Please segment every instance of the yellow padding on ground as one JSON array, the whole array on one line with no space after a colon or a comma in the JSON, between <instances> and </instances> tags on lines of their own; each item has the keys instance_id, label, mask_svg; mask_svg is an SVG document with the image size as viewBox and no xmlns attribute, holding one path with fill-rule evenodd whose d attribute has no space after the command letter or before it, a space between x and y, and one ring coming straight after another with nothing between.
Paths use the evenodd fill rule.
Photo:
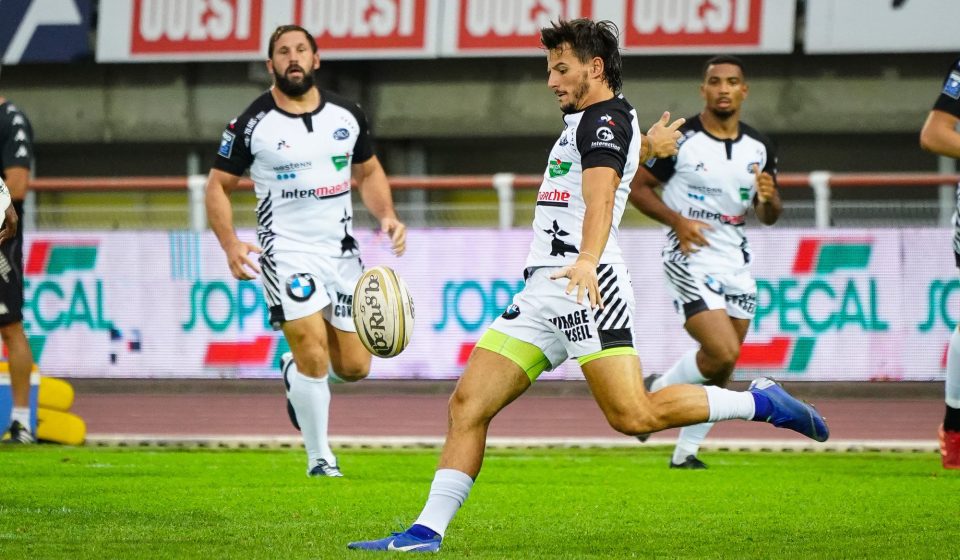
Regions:
<instances>
[{"instance_id":1,"label":"yellow padding on ground","mask_svg":"<svg viewBox=\"0 0 960 560\"><path fill-rule=\"evenodd\" d=\"M42 408L37 409L37 427L36 436L38 440L69 445L82 445L85 440L86 428L84 421L75 414Z\"/></svg>"},{"instance_id":2,"label":"yellow padding on ground","mask_svg":"<svg viewBox=\"0 0 960 560\"><path fill-rule=\"evenodd\" d=\"M38 407L64 412L68 412L74 401L74 389L67 381L60 379L43 376L41 375L38 392Z\"/></svg>"}]
</instances>

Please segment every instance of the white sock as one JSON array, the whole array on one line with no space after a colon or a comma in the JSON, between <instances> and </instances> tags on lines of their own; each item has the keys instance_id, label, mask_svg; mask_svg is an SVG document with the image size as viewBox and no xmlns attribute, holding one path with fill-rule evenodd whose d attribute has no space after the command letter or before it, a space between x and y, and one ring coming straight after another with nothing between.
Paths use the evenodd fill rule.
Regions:
<instances>
[{"instance_id":1,"label":"white sock","mask_svg":"<svg viewBox=\"0 0 960 560\"><path fill-rule=\"evenodd\" d=\"M690 455L697 456L700 446L715 423L710 422L687 426L681 429L677 444L674 451L673 458L673 464L681 464Z\"/></svg>"},{"instance_id":2,"label":"white sock","mask_svg":"<svg viewBox=\"0 0 960 560\"><path fill-rule=\"evenodd\" d=\"M330 399L331 398L327 378L313 378L304 375L297 370L296 363L291 363L288 378L290 385L288 398L293 406L302 434L308 457L308 469L318 460L322 458L332 465L336 465L336 458L329 445L328 432L328 422Z\"/></svg>"},{"instance_id":3,"label":"white sock","mask_svg":"<svg viewBox=\"0 0 960 560\"><path fill-rule=\"evenodd\" d=\"M474 481L468 474L452 469L441 469L436 472L427 501L420 515L414 523L427 527L443 536L449 524L468 496Z\"/></svg>"},{"instance_id":4,"label":"white sock","mask_svg":"<svg viewBox=\"0 0 960 560\"><path fill-rule=\"evenodd\" d=\"M960 330L954 329L949 343L947 359L945 391L945 403L952 408L960 409Z\"/></svg>"},{"instance_id":5,"label":"white sock","mask_svg":"<svg viewBox=\"0 0 960 560\"><path fill-rule=\"evenodd\" d=\"M696 356L699 349L693 349L680 358L672 367L652 384L651 391L656 391L670 385L683 384L703 384L709 380L702 375L697 365L696 360Z\"/></svg>"},{"instance_id":6,"label":"white sock","mask_svg":"<svg viewBox=\"0 0 960 560\"><path fill-rule=\"evenodd\" d=\"M732 419L738 419L751 420L755 414L755 403L753 395L749 392L739 392L708 385L703 387L707 394L709 409L709 415L708 422L713 422Z\"/></svg>"},{"instance_id":7,"label":"white sock","mask_svg":"<svg viewBox=\"0 0 960 560\"><path fill-rule=\"evenodd\" d=\"M19 421L21 425L30 430L32 430L31 423L31 412L29 407L15 407L12 408L11 417L11 423L14 421Z\"/></svg>"}]
</instances>

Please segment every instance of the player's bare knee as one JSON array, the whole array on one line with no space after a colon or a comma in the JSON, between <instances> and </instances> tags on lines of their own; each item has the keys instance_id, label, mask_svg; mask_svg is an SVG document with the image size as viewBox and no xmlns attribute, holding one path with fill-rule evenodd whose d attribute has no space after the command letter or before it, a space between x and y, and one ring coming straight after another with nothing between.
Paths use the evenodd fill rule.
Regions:
<instances>
[{"instance_id":1,"label":"player's bare knee","mask_svg":"<svg viewBox=\"0 0 960 560\"><path fill-rule=\"evenodd\" d=\"M649 410L625 410L607 414L607 420L611 427L618 432L627 435L636 435L649 433L657 431L663 428L661 420Z\"/></svg>"},{"instance_id":2,"label":"player's bare knee","mask_svg":"<svg viewBox=\"0 0 960 560\"><path fill-rule=\"evenodd\" d=\"M319 350L320 351L304 352L294 355L296 365L298 370L304 375L311 377L321 377L327 374L330 365L329 358L326 352Z\"/></svg>"},{"instance_id":3,"label":"player's bare knee","mask_svg":"<svg viewBox=\"0 0 960 560\"><path fill-rule=\"evenodd\" d=\"M353 363L351 364L343 364L338 368L334 368L334 371L338 377L347 382L354 382L359 381L367 377L370 371L370 363Z\"/></svg>"},{"instance_id":4,"label":"player's bare knee","mask_svg":"<svg viewBox=\"0 0 960 560\"><path fill-rule=\"evenodd\" d=\"M462 428L471 428L489 422L492 417L483 410L474 399L469 398L468 394L464 391L458 388L453 393L448 402L448 419L451 429Z\"/></svg>"},{"instance_id":5,"label":"player's bare knee","mask_svg":"<svg viewBox=\"0 0 960 560\"><path fill-rule=\"evenodd\" d=\"M713 349L705 355L706 359L702 365L702 375L708 379L716 383L723 382L729 378L733 371L740 354L740 349L739 344L732 344Z\"/></svg>"}]
</instances>

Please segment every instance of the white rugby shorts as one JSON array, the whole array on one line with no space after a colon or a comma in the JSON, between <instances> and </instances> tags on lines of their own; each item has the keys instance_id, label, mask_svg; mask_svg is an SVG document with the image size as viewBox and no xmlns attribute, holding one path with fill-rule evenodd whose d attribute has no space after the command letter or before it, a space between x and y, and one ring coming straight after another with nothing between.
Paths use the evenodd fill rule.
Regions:
<instances>
[{"instance_id":1,"label":"white rugby shorts","mask_svg":"<svg viewBox=\"0 0 960 560\"><path fill-rule=\"evenodd\" d=\"M686 320L700 312L708 310L724 310L732 318L752 320L755 314L757 299L757 288L756 283L749 269L745 268L728 272L707 272L686 263L666 260L663 264L667 288L673 299L675 309Z\"/></svg>"},{"instance_id":2,"label":"white rugby shorts","mask_svg":"<svg viewBox=\"0 0 960 560\"><path fill-rule=\"evenodd\" d=\"M324 319L334 327L343 331L356 332L352 317L352 301L355 286L364 269L360 257L336 258L312 253L298 252L265 252L260 256L261 276L265 297L270 313L270 322L275 330L280 330L284 322L302 318L322 311Z\"/></svg>"},{"instance_id":3,"label":"white rugby shorts","mask_svg":"<svg viewBox=\"0 0 960 560\"><path fill-rule=\"evenodd\" d=\"M605 307L591 310L586 295L582 304L576 303L576 293L566 294L565 290L569 282L568 278L550 279L550 275L559 270L556 266L527 269L525 286L514 298L512 304L491 324L490 328L538 347L552 365L547 369L553 369L569 358L578 358L616 347L633 347L633 320L635 300L629 273L623 264L602 264L597 267L600 292Z\"/></svg>"}]
</instances>

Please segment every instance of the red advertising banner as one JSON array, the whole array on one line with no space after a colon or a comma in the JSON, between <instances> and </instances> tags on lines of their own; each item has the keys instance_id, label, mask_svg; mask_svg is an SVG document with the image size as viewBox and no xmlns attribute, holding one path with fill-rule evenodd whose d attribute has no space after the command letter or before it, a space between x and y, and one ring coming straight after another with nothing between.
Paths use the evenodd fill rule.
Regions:
<instances>
[{"instance_id":1,"label":"red advertising banner","mask_svg":"<svg viewBox=\"0 0 960 560\"><path fill-rule=\"evenodd\" d=\"M741 46L760 47L762 19L760 14L768 3L761 0L627 0L624 31L625 47Z\"/></svg>"},{"instance_id":2,"label":"red advertising banner","mask_svg":"<svg viewBox=\"0 0 960 560\"><path fill-rule=\"evenodd\" d=\"M435 58L441 0L100 0L97 58L99 62L231 60L261 60L265 58L270 35L277 26L294 23L302 26L315 35L322 58Z\"/></svg>"},{"instance_id":3,"label":"red advertising banner","mask_svg":"<svg viewBox=\"0 0 960 560\"><path fill-rule=\"evenodd\" d=\"M262 21L262 0L222 0L218 2L165 0L141 0L133 2L133 14L129 23L131 40L130 54L196 53L209 52L248 52L259 53Z\"/></svg>"},{"instance_id":4,"label":"red advertising banner","mask_svg":"<svg viewBox=\"0 0 960 560\"><path fill-rule=\"evenodd\" d=\"M294 21L315 35L321 53L341 51L396 51L402 49L425 51L432 41L427 35L428 24L427 17L429 5L428 0L295 0Z\"/></svg>"},{"instance_id":5,"label":"red advertising banner","mask_svg":"<svg viewBox=\"0 0 960 560\"><path fill-rule=\"evenodd\" d=\"M592 0L557 0L549 1L459 0L457 4L459 9L456 19L457 34L455 47L457 51L476 49L484 50L499 49L540 51L539 32L541 27L548 25L552 21L585 17L593 17Z\"/></svg>"},{"instance_id":6,"label":"red advertising banner","mask_svg":"<svg viewBox=\"0 0 960 560\"><path fill-rule=\"evenodd\" d=\"M589 18L611 20L619 27L625 55L638 54L741 52L793 52L796 0L452 0L444 4L441 47L441 56L511 56L540 55L539 29L561 19Z\"/></svg>"}]
</instances>

